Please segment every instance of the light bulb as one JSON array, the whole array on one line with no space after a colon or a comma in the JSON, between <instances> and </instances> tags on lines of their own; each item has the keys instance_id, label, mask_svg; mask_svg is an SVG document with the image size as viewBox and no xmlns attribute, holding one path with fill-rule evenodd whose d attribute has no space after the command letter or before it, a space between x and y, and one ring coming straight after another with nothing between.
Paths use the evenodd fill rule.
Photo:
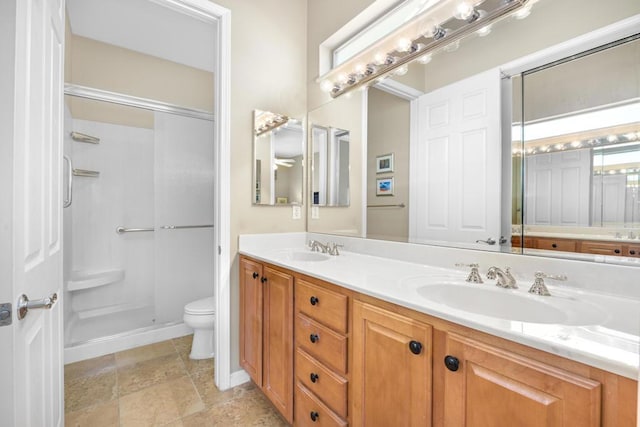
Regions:
<instances>
[{"instance_id":1,"label":"light bulb","mask_svg":"<svg viewBox=\"0 0 640 427\"><path fill-rule=\"evenodd\" d=\"M341 73L338 77L338 81L342 84L346 84L349 78L347 74L343 73Z\"/></svg>"},{"instance_id":2,"label":"light bulb","mask_svg":"<svg viewBox=\"0 0 640 427\"><path fill-rule=\"evenodd\" d=\"M462 20L466 20L472 16L475 10L472 4L466 1L463 1L458 4L453 14L456 19Z\"/></svg>"},{"instance_id":3,"label":"light bulb","mask_svg":"<svg viewBox=\"0 0 640 427\"><path fill-rule=\"evenodd\" d=\"M411 49L412 43L408 38L400 38L397 43L396 46L397 51L402 52L407 52Z\"/></svg>"},{"instance_id":4,"label":"light bulb","mask_svg":"<svg viewBox=\"0 0 640 427\"><path fill-rule=\"evenodd\" d=\"M366 66L364 64L360 63L354 67L354 69L356 74L359 75L364 75L366 70Z\"/></svg>"},{"instance_id":5,"label":"light bulb","mask_svg":"<svg viewBox=\"0 0 640 427\"><path fill-rule=\"evenodd\" d=\"M563 150L565 149L565 145L561 143L558 144L556 144L555 147L557 150Z\"/></svg>"},{"instance_id":6,"label":"light bulb","mask_svg":"<svg viewBox=\"0 0 640 427\"><path fill-rule=\"evenodd\" d=\"M575 148L582 146L582 142L576 140L571 143L571 146Z\"/></svg>"},{"instance_id":7,"label":"light bulb","mask_svg":"<svg viewBox=\"0 0 640 427\"><path fill-rule=\"evenodd\" d=\"M614 135L609 135L607 138L608 141L611 142L615 142L617 139L618 138Z\"/></svg>"},{"instance_id":8,"label":"light bulb","mask_svg":"<svg viewBox=\"0 0 640 427\"><path fill-rule=\"evenodd\" d=\"M381 65L385 63L386 61L387 55L383 53L379 52L377 53L376 53L374 57L374 61L376 65Z\"/></svg>"},{"instance_id":9,"label":"light bulb","mask_svg":"<svg viewBox=\"0 0 640 427\"><path fill-rule=\"evenodd\" d=\"M446 29L442 28L439 23L434 20L430 20L425 27L425 31L423 35L426 37L431 37L435 40L438 40L446 36Z\"/></svg>"},{"instance_id":10,"label":"light bulb","mask_svg":"<svg viewBox=\"0 0 640 427\"><path fill-rule=\"evenodd\" d=\"M425 54L418 58L417 60L419 63L424 65L429 63L432 59L432 55L430 54Z\"/></svg>"},{"instance_id":11,"label":"light bulb","mask_svg":"<svg viewBox=\"0 0 640 427\"><path fill-rule=\"evenodd\" d=\"M333 88L334 86L332 82L328 80L323 80L320 84L320 90L326 93L330 92Z\"/></svg>"}]
</instances>

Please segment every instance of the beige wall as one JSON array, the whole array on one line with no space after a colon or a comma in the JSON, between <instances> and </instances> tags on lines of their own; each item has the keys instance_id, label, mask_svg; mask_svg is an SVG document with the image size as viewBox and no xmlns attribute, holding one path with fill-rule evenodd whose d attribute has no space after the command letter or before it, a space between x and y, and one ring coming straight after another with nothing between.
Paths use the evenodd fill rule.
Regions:
<instances>
[{"instance_id":1,"label":"beige wall","mask_svg":"<svg viewBox=\"0 0 640 427\"><path fill-rule=\"evenodd\" d=\"M307 71L306 66L307 30L306 26L307 8L305 0L272 0L250 1L216 0L213 2L231 10L231 167L231 308L232 312L231 345L232 371L239 369L238 288L238 235L247 233L292 232L305 230L305 220L292 220L292 208L285 206L252 206L252 182L253 110L275 111L293 117L305 117L307 109L306 82Z\"/></svg>"},{"instance_id":2,"label":"beige wall","mask_svg":"<svg viewBox=\"0 0 640 427\"><path fill-rule=\"evenodd\" d=\"M368 95L368 130L367 153L367 205L394 204L404 203L406 208L367 208L367 238L402 241L408 241L409 214L409 144L410 122L410 105L408 101L374 88L371 88ZM376 196L376 178L394 176L394 196ZM389 153L394 153L394 172L376 174L376 157Z\"/></svg>"}]
</instances>

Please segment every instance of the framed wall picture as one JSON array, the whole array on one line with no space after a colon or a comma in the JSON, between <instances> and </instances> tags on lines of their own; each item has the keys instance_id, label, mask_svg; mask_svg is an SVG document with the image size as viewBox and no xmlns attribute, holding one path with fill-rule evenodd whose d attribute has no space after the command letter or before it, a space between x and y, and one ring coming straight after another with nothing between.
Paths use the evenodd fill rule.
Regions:
<instances>
[{"instance_id":1,"label":"framed wall picture","mask_svg":"<svg viewBox=\"0 0 640 427\"><path fill-rule=\"evenodd\" d=\"M394 193L394 177L388 177L386 178L378 178L376 181L376 196L392 196Z\"/></svg>"},{"instance_id":2,"label":"framed wall picture","mask_svg":"<svg viewBox=\"0 0 640 427\"><path fill-rule=\"evenodd\" d=\"M391 154L387 154L380 156L376 156L376 173L385 173L394 171L394 157L393 153L389 153Z\"/></svg>"}]
</instances>

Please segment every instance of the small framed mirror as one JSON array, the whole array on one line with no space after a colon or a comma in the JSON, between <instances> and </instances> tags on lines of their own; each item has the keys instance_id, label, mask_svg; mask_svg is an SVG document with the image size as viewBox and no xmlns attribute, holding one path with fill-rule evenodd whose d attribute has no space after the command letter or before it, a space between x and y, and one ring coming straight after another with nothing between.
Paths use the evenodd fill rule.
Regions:
<instances>
[{"instance_id":1,"label":"small framed mirror","mask_svg":"<svg viewBox=\"0 0 640 427\"><path fill-rule=\"evenodd\" d=\"M349 171L350 167L349 158L349 131L329 126L311 125L312 154L311 165L312 171L311 196L312 206L350 206L350 200Z\"/></svg>"},{"instance_id":2,"label":"small framed mirror","mask_svg":"<svg viewBox=\"0 0 640 427\"><path fill-rule=\"evenodd\" d=\"M254 136L253 205L302 205L304 180L304 154L305 140L302 121L282 114L259 110L254 110Z\"/></svg>"}]
</instances>

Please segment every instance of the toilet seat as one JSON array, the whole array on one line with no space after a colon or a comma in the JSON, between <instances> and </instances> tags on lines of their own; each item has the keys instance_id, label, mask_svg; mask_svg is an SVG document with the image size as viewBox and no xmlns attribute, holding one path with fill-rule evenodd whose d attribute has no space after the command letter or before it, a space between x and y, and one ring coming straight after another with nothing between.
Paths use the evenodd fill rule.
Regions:
<instances>
[{"instance_id":1,"label":"toilet seat","mask_svg":"<svg viewBox=\"0 0 640 427\"><path fill-rule=\"evenodd\" d=\"M210 297L197 300L187 304L184 309L185 314L202 315L208 315L215 314L215 304L214 297Z\"/></svg>"}]
</instances>

